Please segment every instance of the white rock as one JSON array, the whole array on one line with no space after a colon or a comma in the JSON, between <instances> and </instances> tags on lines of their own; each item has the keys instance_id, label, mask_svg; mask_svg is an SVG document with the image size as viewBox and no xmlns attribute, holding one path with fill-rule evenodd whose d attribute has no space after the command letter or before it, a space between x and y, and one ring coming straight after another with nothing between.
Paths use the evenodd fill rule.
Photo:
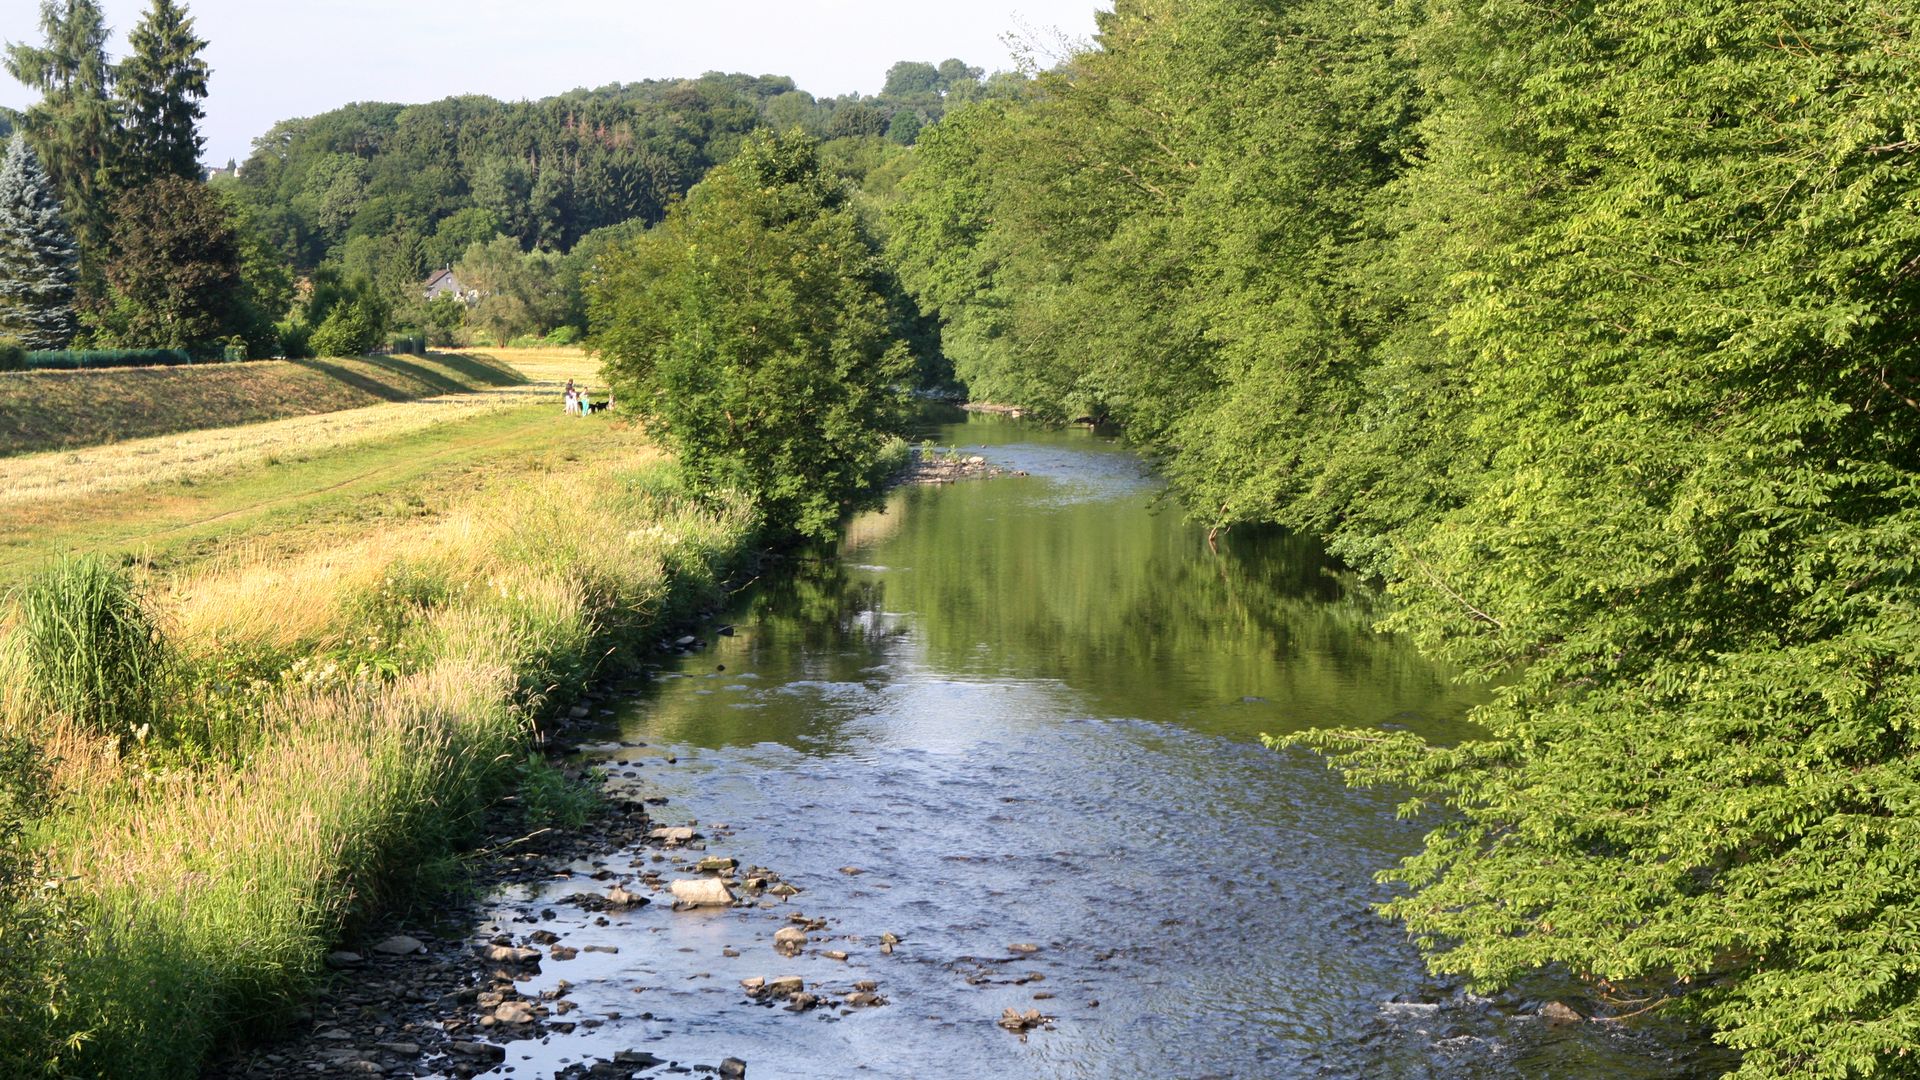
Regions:
<instances>
[{"instance_id":1,"label":"white rock","mask_svg":"<svg viewBox=\"0 0 1920 1080\"><path fill-rule=\"evenodd\" d=\"M674 880L671 884L671 889L677 903L690 907L709 906L727 906L734 903L735 897L724 881L716 878Z\"/></svg>"}]
</instances>

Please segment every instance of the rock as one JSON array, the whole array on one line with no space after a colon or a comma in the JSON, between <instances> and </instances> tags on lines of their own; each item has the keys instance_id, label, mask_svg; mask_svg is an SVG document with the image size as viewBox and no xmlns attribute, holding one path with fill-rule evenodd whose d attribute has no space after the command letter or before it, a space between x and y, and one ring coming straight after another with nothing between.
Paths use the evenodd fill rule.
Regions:
<instances>
[{"instance_id":1,"label":"rock","mask_svg":"<svg viewBox=\"0 0 1920 1080\"><path fill-rule=\"evenodd\" d=\"M570 709L568 714L571 719L579 720L588 718L591 714L590 708L585 705L575 705Z\"/></svg>"},{"instance_id":2,"label":"rock","mask_svg":"<svg viewBox=\"0 0 1920 1080\"><path fill-rule=\"evenodd\" d=\"M774 947L777 952L789 956L797 955L809 940L808 933L797 927L787 926L776 931L774 937Z\"/></svg>"},{"instance_id":3,"label":"rock","mask_svg":"<svg viewBox=\"0 0 1920 1080\"><path fill-rule=\"evenodd\" d=\"M675 645L680 648L687 648L697 644L698 638L692 635L686 635L676 640Z\"/></svg>"},{"instance_id":4,"label":"rock","mask_svg":"<svg viewBox=\"0 0 1920 1080\"><path fill-rule=\"evenodd\" d=\"M554 945L549 950L549 954L553 960L562 962L574 960L580 954L578 949L562 945Z\"/></svg>"},{"instance_id":5,"label":"rock","mask_svg":"<svg viewBox=\"0 0 1920 1080\"><path fill-rule=\"evenodd\" d=\"M724 881L713 878L701 879L684 879L672 881L670 888L677 904L687 907L720 906L731 906L736 900Z\"/></svg>"},{"instance_id":6,"label":"rock","mask_svg":"<svg viewBox=\"0 0 1920 1080\"><path fill-rule=\"evenodd\" d=\"M876 1007L886 1004L885 999L876 994L869 991L860 991L849 995L845 1000L847 1005L859 1008Z\"/></svg>"},{"instance_id":7,"label":"rock","mask_svg":"<svg viewBox=\"0 0 1920 1080\"><path fill-rule=\"evenodd\" d=\"M385 940L374 946L374 951L386 955L399 956L425 953L427 949L423 943L413 937L405 935L396 935Z\"/></svg>"},{"instance_id":8,"label":"rock","mask_svg":"<svg viewBox=\"0 0 1920 1080\"><path fill-rule=\"evenodd\" d=\"M785 998L804 992L805 987L804 980L798 976L780 976L764 981L763 990L767 995L777 998Z\"/></svg>"},{"instance_id":9,"label":"rock","mask_svg":"<svg viewBox=\"0 0 1920 1080\"><path fill-rule=\"evenodd\" d=\"M721 857L709 857L701 860L697 865L696 870L703 872L728 872L736 869L738 865L736 859Z\"/></svg>"},{"instance_id":10,"label":"rock","mask_svg":"<svg viewBox=\"0 0 1920 1080\"><path fill-rule=\"evenodd\" d=\"M545 930L538 930L528 935L528 941L535 945L545 946L554 944L560 941L559 935L551 931Z\"/></svg>"},{"instance_id":11,"label":"rock","mask_svg":"<svg viewBox=\"0 0 1920 1080\"><path fill-rule=\"evenodd\" d=\"M599 945L587 945L581 951L591 953L618 954L620 950L617 946Z\"/></svg>"},{"instance_id":12,"label":"rock","mask_svg":"<svg viewBox=\"0 0 1920 1080\"><path fill-rule=\"evenodd\" d=\"M518 966L537 965L543 956L538 949L498 945L478 946L476 951L482 959L488 962Z\"/></svg>"},{"instance_id":13,"label":"rock","mask_svg":"<svg viewBox=\"0 0 1920 1080\"><path fill-rule=\"evenodd\" d=\"M649 904L650 900L646 897L629 891L621 886L614 886L605 897L607 908L612 909L628 909Z\"/></svg>"},{"instance_id":14,"label":"rock","mask_svg":"<svg viewBox=\"0 0 1920 1080\"><path fill-rule=\"evenodd\" d=\"M506 1055L504 1047L487 1043L464 1041L455 1041L449 1044L449 1051L455 1055L473 1058L495 1063L504 1062Z\"/></svg>"},{"instance_id":15,"label":"rock","mask_svg":"<svg viewBox=\"0 0 1920 1080\"><path fill-rule=\"evenodd\" d=\"M740 980L740 986L750 994L756 994L764 990L767 982L765 978L756 976Z\"/></svg>"},{"instance_id":16,"label":"rock","mask_svg":"<svg viewBox=\"0 0 1920 1080\"><path fill-rule=\"evenodd\" d=\"M743 1060L729 1057L721 1062L718 1075L725 1080L744 1080L747 1074L747 1065Z\"/></svg>"},{"instance_id":17,"label":"rock","mask_svg":"<svg viewBox=\"0 0 1920 1080\"><path fill-rule=\"evenodd\" d=\"M846 961L849 955L846 951L829 950L820 954L828 959L838 961Z\"/></svg>"},{"instance_id":18,"label":"rock","mask_svg":"<svg viewBox=\"0 0 1920 1080\"><path fill-rule=\"evenodd\" d=\"M840 873L850 876L856 876L865 872L863 869L852 866L847 866L839 869Z\"/></svg>"},{"instance_id":19,"label":"rock","mask_svg":"<svg viewBox=\"0 0 1920 1080\"><path fill-rule=\"evenodd\" d=\"M364 958L358 953L343 950L328 953L323 961L328 969L339 970L361 966L364 962Z\"/></svg>"},{"instance_id":20,"label":"rock","mask_svg":"<svg viewBox=\"0 0 1920 1080\"><path fill-rule=\"evenodd\" d=\"M781 882L768 890L770 894L783 898L789 898L800 893L799 889L785 882Z\"/></svg>"},{"instance_id":21,"label":"rock","mask_svg":"<svg viewBox=\"0 0 1920 1080\"><path fill-rule=\"evenodd\" d=\"M533 1006L527 1002L515 1000L502 1003L496 1007L492 1015L497 1022L508 1024L528 1024L533 1022L536 1017Z\"/></svg>"},{"instance_id":22,"label":"rock","mask_svg":"<svg viewBox=\"0 0 1920 1080\"><path fill-rule=\"evenodd\" d=\"M1041 950L1039 945L1027 943L1017 943L1008 945L1008 951L1015 954L1022 955L1030 955Z\"/></svg>"},{"instance_id":23,"label":"rock","mask_svg":"<svg viewBox=\"0 0 1920 1080\"><path fill-rule=\"evenodd\" d=\"M1538 1010L1537 1015L1550 1025L1555 1027L1584 1022L1585 1018L1577 1011L1564 1003L1555 1001L1549 1003Z\"/></svg>"},{"instance_id":24,"label":"rock","mask_svg":"<svg viewBox=\"0 0 1920 1080\"><path fill-rule=\"evenodd\" d=\"M1044 1015L1037 1010L1018 1011L1012 1008L1006 1008L997 1023L1000 1027L1023 1036L1031 1030L1050 1025L1053 1018Z\"/></svg>"},{"instance_id":25,"label":"rock","mask_svg":"<svg viewBox=\"0 0 1920 1080\"><path fill-rule=\"evenodd\" d=\"M418 1043L404 1042L383 1042L375 1044L376 1049L399 1056L410 1057L416 1057L423 1051Z\"/></svg>"},{"instance_id":26,"label":"rock","mask_svg":"<svg viewBox=\"0 0 1920 1080\"><path fill-rule=\"evenodd\" d=\"M641 1069L652 1069L667 1062L648 1052L630 1050L616 1052L613 1059L613 1064Z\"/></svg>"},{"instance_id":27,"label":"rock","mask_svg":"<svg viewBox=\"0 0 1920 1080\"><path fill-rule=\"evenodd\" d=\"M690 827L662 827L651 830L648 835L649 840L663 841L670 844L686 843L695 839L697 835L696 831Z\"/></svg>"}]
</instances>

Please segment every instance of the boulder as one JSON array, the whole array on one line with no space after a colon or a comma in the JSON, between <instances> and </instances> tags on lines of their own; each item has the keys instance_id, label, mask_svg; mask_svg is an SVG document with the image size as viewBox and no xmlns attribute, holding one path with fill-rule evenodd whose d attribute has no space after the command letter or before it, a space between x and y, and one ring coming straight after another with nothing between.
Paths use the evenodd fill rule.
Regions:
<instances>
[{"instance_id":1,"label":"boulder","mask_svg":"<svg viewBox=\"0 0 1920 1080\"><path fill-rule=\"evenodd\" d=\"M386 955L397 956L421 954L427 951L426 946L415 938L405 935L396 935L385 940L374 946L374 951Z\"/></svg>"},{"instance_id":2,"label":"boulder","mask_svg":"<svg viewBox=\"0 0 1920 1080\"><path fill-rule=\"evenodd\" d=\"M670 887L677 904L687 907L730 906L735 902L735 897L724 881L716 878L674 880Z\"/></svg>"}]
</instances>

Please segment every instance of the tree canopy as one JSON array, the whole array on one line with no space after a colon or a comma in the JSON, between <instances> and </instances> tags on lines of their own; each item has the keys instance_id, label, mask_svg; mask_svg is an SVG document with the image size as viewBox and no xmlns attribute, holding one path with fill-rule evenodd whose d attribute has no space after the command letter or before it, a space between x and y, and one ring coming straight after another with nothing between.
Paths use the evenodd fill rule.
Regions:
<instances>
[{"instance_id":1,"label":"tree canopy","mask_svg":"<svg viewBox=\"0 0 1920 1080\"><path fill-rule=\"evenodd\" d=\"M608 253L591 293L595 343L621 403L640 412L702 485L737 488L751 494L773 533L825 538L835 529L849 499L871 482L885 442L900 429L912 365L906 344L897 337L880 259L841 183L821 168L813 141L798 130L783 136L755 135L731 162L714 170L657 229Z\"/></svg>"}]
</instances>

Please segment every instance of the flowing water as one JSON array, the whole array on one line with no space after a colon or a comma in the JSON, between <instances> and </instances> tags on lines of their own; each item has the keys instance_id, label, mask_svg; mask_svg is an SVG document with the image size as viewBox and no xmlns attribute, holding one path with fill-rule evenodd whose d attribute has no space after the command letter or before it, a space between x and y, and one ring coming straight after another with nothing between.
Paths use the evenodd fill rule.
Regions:
<instances>
[{"instance_id":1,"label":"flowing water","mask_svg":"<svg viewBox=\"0 0 1920 1080\"><path fill-rule=\"evenodd\" d=\"M1265 749L1258 736L1332 725L1403 727L1442 742L1466 737L1471 698L1402 641L1373 631L1381 601L1364 585L1333 571L1311 544L1283 536L1229 537L1218 552L1169 505L1139 460L1104 438L976 417L935 437L1031 475L896 491L885 510L856 520L836 558L795 566L742 598L734 634L662 671L594 750L618 790L671 800L654 814L662 825L699 821L710 854L771 868L803 892L765 906L672 912L666 899L605 921L556 901L647 869L687 877L652 849L609 853L571 880L497 897L494 930L536 919L572 944L619 948L552 965L525 992L568 979L577 1013L601 1026L512 1045L498 1076L545 1076L631 1048L694 1066L741 1057L754 1077L1202 1078L1333 1077L1551 1078L1713 1076L1723 1067L1690 1031L1596 1024L1553 1027L1529 1014L1548 996L1578 995L1579 987L1546 982L1488 1001L1428 976L1404 933L1369 910L1389 894L1371 875L1416 849L1424 825L1396 820L1394 793L1350 791L1310 753ZM840 995L861 980L877 981L884 1007L797 1013L747 1001L740 979L791 974ZM801 957L777 956L771 937L795 913L828 921ZM995 1025L1007 1007L1055 1018L1022 1038Z\"/></svg>"}]
</instances>

